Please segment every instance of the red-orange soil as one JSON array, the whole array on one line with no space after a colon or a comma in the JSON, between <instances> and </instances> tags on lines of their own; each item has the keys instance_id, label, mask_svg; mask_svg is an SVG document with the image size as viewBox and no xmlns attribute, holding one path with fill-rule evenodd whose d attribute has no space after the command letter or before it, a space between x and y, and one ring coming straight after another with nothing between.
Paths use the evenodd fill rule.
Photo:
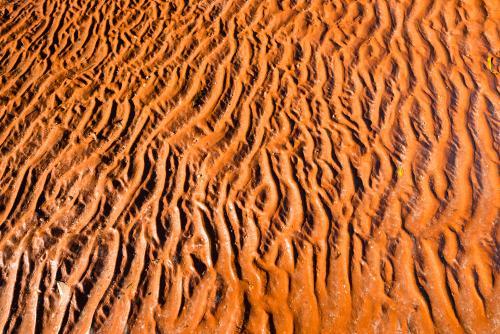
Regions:
<instances>
[{"instance_id":1,"label":"red-orange soil","mask_svg":"<svg viewBox=\"0 0 500 334\"><path fill-rule=\"evenodd\" d=\"M0 0L0 330L10 333L500 333L500 213L499 142L500 1L496 0L201 0Z\"/></svg>"}]
</instances>

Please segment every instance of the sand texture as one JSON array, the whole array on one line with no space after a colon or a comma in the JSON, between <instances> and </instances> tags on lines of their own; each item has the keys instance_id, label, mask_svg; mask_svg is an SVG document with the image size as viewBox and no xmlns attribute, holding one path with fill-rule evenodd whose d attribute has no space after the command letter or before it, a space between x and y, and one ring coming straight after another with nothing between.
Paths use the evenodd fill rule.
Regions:
<instances>
[{"instance_id":1,"label":"sand texture","mask_svg":"<svg viewBox=\"0 0 500 334\"><path fill-rule=\"evenodd\" d=\"M420 333L500 333L500 203L499 150L500 2L496 0L362 0L0 0L0 333Z\"/></svg>"}]
</instances>

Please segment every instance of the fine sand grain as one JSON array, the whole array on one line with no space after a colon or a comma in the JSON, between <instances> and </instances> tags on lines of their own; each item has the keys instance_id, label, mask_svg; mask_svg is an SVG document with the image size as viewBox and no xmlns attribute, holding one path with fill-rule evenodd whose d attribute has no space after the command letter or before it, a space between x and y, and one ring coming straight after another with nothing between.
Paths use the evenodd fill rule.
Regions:
<instances>
[{"instance_id":1,"label":"fine sand grain","mask_svg":"<svg viewBox=\"0 0 500 334\"><path fill-rule=\"evenodd\" d=\"M420 333L500 333L500 221L499 134L500 4L498 0L361 0L0 0L0 329L2 333Z\"/></svg>"}]
</instances>

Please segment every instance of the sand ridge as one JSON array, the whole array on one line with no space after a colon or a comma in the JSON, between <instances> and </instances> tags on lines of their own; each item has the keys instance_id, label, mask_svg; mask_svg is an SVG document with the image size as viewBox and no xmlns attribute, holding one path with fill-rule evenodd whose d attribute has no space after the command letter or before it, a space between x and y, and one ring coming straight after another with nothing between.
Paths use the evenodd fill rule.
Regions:
<instances>
[{"instance_id":1,"label":"sand ridge","mask_svg":"<svg viewBox=\"0 0 500 334\"><path fill-rule=\"evenodd\" d=\"M0 0L0 327L4 333L218 333L500 333L499 266L499 126L498 109L499 3L488 0L333 0L205 0L195 1L137 0L95 1L83 0Z\"/></svg>"}]
</instances>

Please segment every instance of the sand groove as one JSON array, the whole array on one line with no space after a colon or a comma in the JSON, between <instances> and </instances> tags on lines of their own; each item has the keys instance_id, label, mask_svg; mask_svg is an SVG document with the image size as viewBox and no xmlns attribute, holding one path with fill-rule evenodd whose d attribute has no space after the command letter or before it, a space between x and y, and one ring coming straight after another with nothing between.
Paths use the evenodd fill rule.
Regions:
<instances>
[{"instance_id":1,"label":"sand groove","mask_svg":"<svg viewBox=\"0 0 500 334\"><path fill-rule=\"evenodd\" d=\"M6 333L108 333L239 332L262 333L493 333L500 332L499 247L499 121L498 56L500 13L494 0L377 0L355 1L292 0L110 1L66 0L0 0L0 327Z\"/></svg>"}]
</instances>

